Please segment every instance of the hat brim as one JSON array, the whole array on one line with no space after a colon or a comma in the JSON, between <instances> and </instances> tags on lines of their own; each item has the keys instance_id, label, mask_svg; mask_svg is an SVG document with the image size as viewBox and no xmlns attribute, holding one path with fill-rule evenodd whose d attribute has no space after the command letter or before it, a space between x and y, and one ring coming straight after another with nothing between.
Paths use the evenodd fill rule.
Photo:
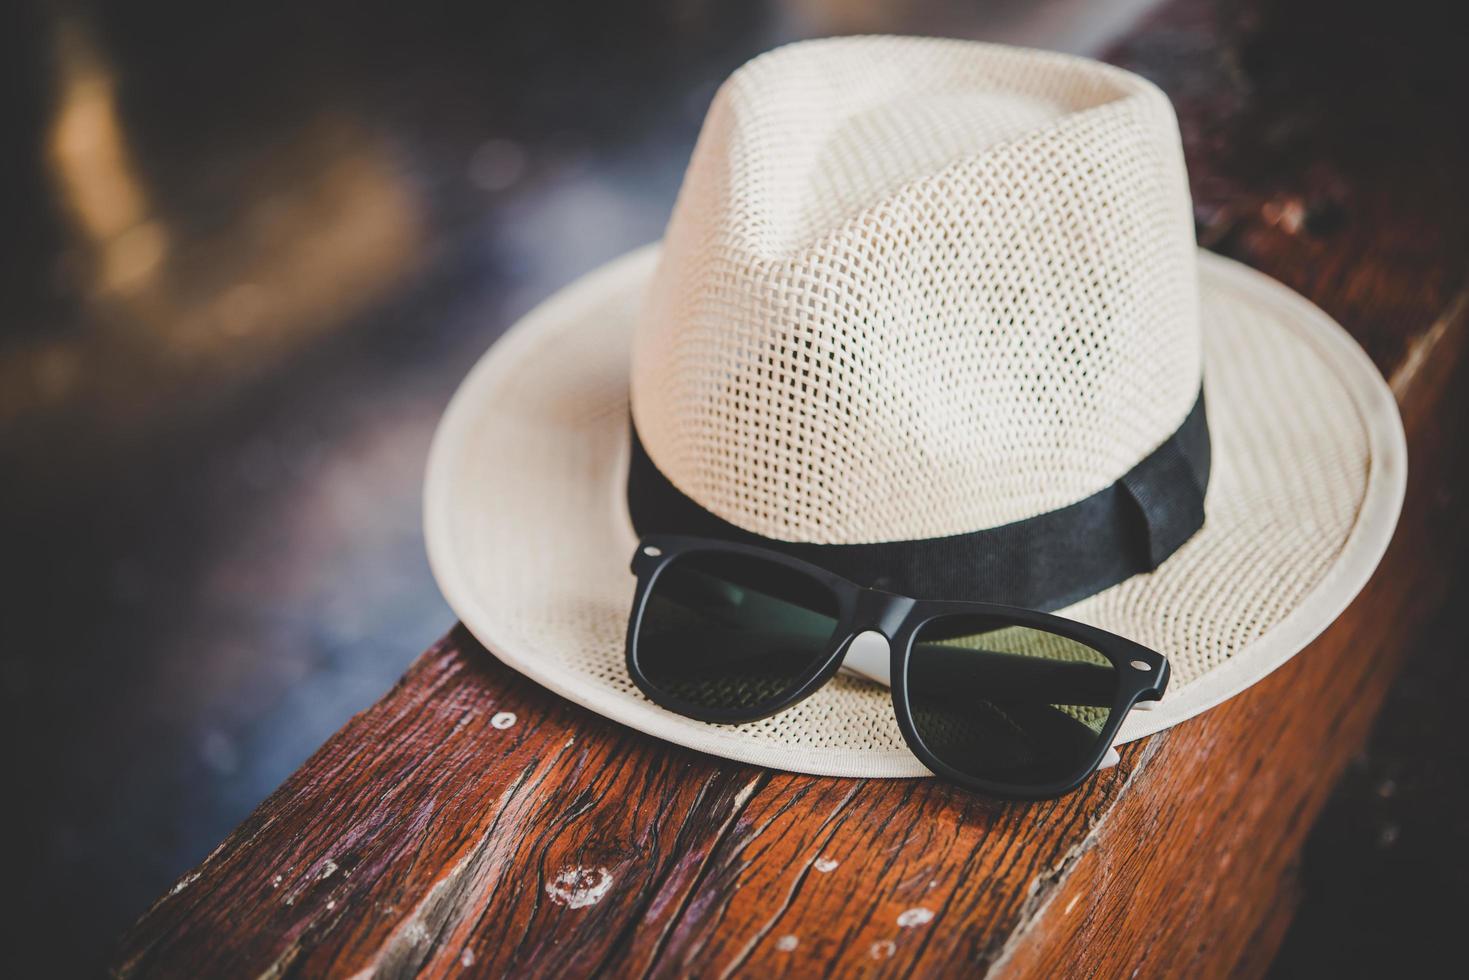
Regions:
<instances>
[{"instance_id":1,"label":"hat brim","mask_svg":"<svg viewBox=\"0 0 1469 980\"><path fill-rule=\"evenodd\" d=\"M889 778L928 774L902 741L887 689L844 673L803 703L762 722L722 727L687 719L654 705L632 685L624 665L624 634L634 581L627 567L636 543L623 498L628 442L629 345L643 292L657 262L657 245L628 254L572 284L528 314L475 365L450 403L431 445L425 488L425 528L430 564L446 599L470 631L503 662L564 697L650 735L733 760L814 774ZM1205 527L1159 568L1084 600L1060 613L1136 640L1170 657L1173 685L1155 710L1130 714L1118 741L1134 740L1190 718L1260 680L1320 634L1364 585L1391 539L1406 487L1406 447L1397 405L1377 369L1343 329L1304 298L1250 268L1202 251L1199 260L1207 396L1214 460Z\"/></svg>"}]
</instances>

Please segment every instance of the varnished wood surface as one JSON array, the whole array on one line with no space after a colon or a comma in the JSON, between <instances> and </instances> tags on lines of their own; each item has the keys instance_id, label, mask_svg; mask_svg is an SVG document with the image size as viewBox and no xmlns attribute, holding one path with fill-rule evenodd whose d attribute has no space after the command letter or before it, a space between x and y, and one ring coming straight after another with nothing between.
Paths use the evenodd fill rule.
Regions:
<instances>
[{"instance_id":1,"label":"varnished wood surface","mask_svg":"<svg viewBox=\"0 0 1469 980\"><path fill-rule=\"evenodd\" d=\"M1261 10L1244 23L1218 21L1208 5L1189 0L1167 6L1118 49L1115 59L1158 80L1179 107L1204 242L1265 270L1315 300L1357 336L1390 379L1403 407L1414 465L1399 537L1367 590L1326 634L1260 685L1201 717L1122 751L1123 762L1063 801L1008 805L971 796L931 780L861 781L794 776L725 762L644 738L548 694L496 662L459 627L423 656L391 692L338 733L124 938L114 968L122 975L572 974L745 975L1126 974L1257 975L1268 963L1294 902L1293 863L1303 837L1346 760L1357 749L1419 625L1435 609L1458 522L1446 484L1456 472L1466 327L1466 207L1450 176L1463 171L1462 139L1419 127L1422 153L1387 152L1371 132L1415 133L1401 117L1433 108L1346 104L1348 59L1293 63L1298 20Z\"/></svg>"}]
</instances>

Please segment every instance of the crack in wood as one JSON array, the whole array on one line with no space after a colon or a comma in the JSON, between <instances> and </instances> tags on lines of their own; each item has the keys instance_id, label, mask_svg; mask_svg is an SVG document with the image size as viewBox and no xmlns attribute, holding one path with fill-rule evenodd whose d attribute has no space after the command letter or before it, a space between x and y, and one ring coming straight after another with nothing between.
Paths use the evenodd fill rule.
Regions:
<instances>
[{"instance_id":1,"label":"crack in wood","mask_svg":"<svg viewBox=\"0 0 1469 980\"><path fill-rule=\"evenodd\" d=\"M1028 895L1022 904L1016 925L1004 936L997 955L985 967L987 971L1001 973L1014 952L1028 937L1030 932L1044 920L1046 912L1070 873L1082 857L1096 845L1095 831L1110 811L1140 777L1168 739L1168 732L1162 732L1144 740L1136 761L1121 786L1116 789L1105 809L1088 817L1088 830L1077 839L1058 857L1049 870L1033 879Z\"/></svg>"}]
</instances>

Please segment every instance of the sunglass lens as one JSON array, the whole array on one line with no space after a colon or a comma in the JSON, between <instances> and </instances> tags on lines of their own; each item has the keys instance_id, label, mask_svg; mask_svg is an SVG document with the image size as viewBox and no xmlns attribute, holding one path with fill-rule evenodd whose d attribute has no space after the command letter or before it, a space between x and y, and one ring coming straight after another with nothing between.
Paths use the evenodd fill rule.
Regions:
<instances>
[{"instance_id":1,"label":"sunglass lens","mask_svg":"<svg viewBox=\"0 0 1469 980\"><path fill-rule=\"evenodd\" d=\"M660 571L651 588L638 629L633 659L647 682L674 705L728 720L760 716L794 693L821 668L838 618L837 598L823 584L779 563L727 553L707 552L679 556Z\"/></svg>"},{"instance_id":2,"label":"sunglass lens","mask_svg":"<svg viewBox=\"0 0 1469 980\"><path fill-rule=\"evenodd\" d=\"M1018 786L1045 786L1075 777L1096 752L1117 698L1118 680L1110 659L1080 642L1043 630L1005 624L986 617L956 616L933 620L921 627L914 638L905 678L912 720L921 741L941 762L968 776Z\"/></svg>"}]
</instances>

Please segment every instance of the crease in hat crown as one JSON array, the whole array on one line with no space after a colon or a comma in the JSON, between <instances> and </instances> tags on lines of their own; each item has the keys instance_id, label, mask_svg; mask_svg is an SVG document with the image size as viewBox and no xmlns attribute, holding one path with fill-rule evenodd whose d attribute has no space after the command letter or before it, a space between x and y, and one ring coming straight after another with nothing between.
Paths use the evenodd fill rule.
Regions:
<instances>
[{"instance_id":1,"label":"crease in hat crown","mask_svg":"<svg viewBox=\"0 0 1469 980\"><path fill-rule=\"evenodd\" d=\"M939 537L1008 524L1079 501L1114 482L1176 430L1198 397L1202 376L1196 245L1177 124L1167 98L1139 76L1083 59L965 41L863 37L798 43L761 56L734 74L717 93L696 145L634 337L631 398L634 423L651 460L677 488L716 515L755 534L786 541L851 544Z\"/></svg>"}]
</instances>

